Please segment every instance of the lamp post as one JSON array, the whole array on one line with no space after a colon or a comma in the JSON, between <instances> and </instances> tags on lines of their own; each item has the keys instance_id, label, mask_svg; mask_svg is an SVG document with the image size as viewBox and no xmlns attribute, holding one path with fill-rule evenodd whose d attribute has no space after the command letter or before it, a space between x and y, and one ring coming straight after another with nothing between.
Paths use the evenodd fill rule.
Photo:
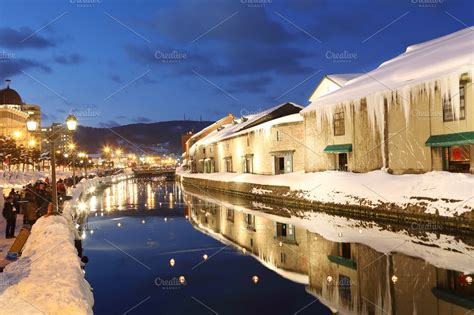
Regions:
<instances>
[{"instance_id":1,"label":"lamp post","mask_svg":"<svg viewBox=\"0 0 474 315\"><path fill-rule=\"evenodd\" d=\"M62 125L57 126L52 126L47 133L47 139L50 143L51 165L51 174L52 194L52 198L51 202L53 206L53 213L57 214L58 212L57 182L56 179L56 159L55 155L56 149L56 141L58 140L59 136L58 128L66 128ZM69 115L66 120L66 127L68 131L73 132L77 127L77 118L73 115ZM36 132L38 128L38 122L31 115L26 123L29 132Z\"/></svg>"},{"instance_id":2,"label":"lamp post","mask_svg":"<svg viewBox=\"0 0 474 315\"><path fill-rule=\"evenodd\" d=\"M76 155L74 151L75 147L75 145L74 143L70 143L68 146L68 147L70 151L71 156L72 154L72 167L73 175L72 173L73 181L73 187L75 187L76 181L75 171Z\"/></svg>"}]
</instances>

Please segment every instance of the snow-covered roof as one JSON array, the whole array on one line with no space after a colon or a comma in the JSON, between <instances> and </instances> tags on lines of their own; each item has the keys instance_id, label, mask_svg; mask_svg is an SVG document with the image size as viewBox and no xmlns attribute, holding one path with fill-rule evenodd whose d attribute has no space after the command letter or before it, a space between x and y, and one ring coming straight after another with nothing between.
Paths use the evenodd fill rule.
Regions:
<instances>
[{"instance_id":1,"label":"snow-covered roof","mask_svg":"<svg viewBox=\"0 0 474 315\"><path fill-rule=\"evenodd\" d=\"M272 119L272 114L285 107L290 106L299 112L303 107L290 102L288 103L284 103L255 114L244 116L241 118L234 120L234 123L221 126L224 128L215 130L210 133L205 137L196 142L193 146L205 145L218 142L218 141L232 137L238 134L242 134L250 132L252 130L270 126L266 124L274 124L272 125L294 122L302 119L299 113L293 113Z\"/></svg>"},{"instance_id":2,"label":"snow-covered roof","mask_svg":"<svg viewBox=\"0 0 474 315\"><path fill-rule=\"evenodd\" d=\"M292 114L268 121L250 128L239 131L225 136L220 139L221 140L227 139L233 137L245 134L259 130L264 129L269 129L272 127L284 124L292 123L301 122L303 121L303 117L301 114L297 113L296 114Z\"/></svg>"},{"instance_id":3,"label":"snow-covered roof","mask_svg":"<svg viewBox=\"0 0 474 315\"><path fill-rule=\"evenodd\" d=\"M349 73L345 74L333 74L325 76L341 87L343 86L349 81L353 79L362 75L364 74L362 73Z\"/></svg>"},{"instance_id":4,"label":"snow-covered roof","mask_svg":"<svg viewBox=\"0 0 474 315\"><path fill-rule=\"evenodd\" d=\"M367 73L349 81L341 88L317 99L302 111L303 114L313 111L318 106L332 105L353 100L357 100L384 91L392 91L408 86L414 86L423 82L431 81L458 72L472 71L474 63L474 33L471 27L456 32L433 40L410 46L400 55L383 63L377 68Z\"/></svg>"},{"instance_id":5,"label":"snow-covered roof","mask_svg":"<svg viewBox=\"0 0 474 315\"><path fill-rule=\"evenodd\" d=\"M192 142L193 140L198 138L203 134L213 128L214 128L222 122L229 118L229 117L233 117L233 115L229 113L229 114L213 123L210 125L204 128L198 132L192 135L192 136L187 140Z\"/></svg>"}]
</instances>

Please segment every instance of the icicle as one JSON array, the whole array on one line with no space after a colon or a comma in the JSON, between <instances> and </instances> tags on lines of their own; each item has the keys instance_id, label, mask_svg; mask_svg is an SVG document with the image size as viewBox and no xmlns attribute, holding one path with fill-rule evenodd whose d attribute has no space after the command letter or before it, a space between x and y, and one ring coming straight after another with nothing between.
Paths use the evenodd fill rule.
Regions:
<instances>
[{"instance_id":1,"label":"icicle","mask_svg":"<svg viewBox=\"0 0 474 315\"><path fill-rule=\"evenodd\" d=\"M401 102L403 109L405 117L405 122L407 127L408 126L410 122L411 99L410 87L411 86L406 86L401 89L401 93L400 98L401 96Z\"/></svg>"}]
</instances>

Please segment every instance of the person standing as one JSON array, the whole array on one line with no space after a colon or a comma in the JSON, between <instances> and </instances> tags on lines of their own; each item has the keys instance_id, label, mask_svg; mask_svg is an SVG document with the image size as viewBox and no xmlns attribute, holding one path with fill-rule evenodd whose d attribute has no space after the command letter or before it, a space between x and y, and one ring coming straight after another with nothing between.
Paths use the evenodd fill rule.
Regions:
<instances>
[{"instance_id":1,"label":"person standing","mask_svg":"<svg viewBox=\"0 0 474 315\"><path fill-rule=\"evenodd\" d=\"M8 196L5 201L4 207L2 212L3 216L6 220L7 224L6 225L6 237L7 239L16 237L15 236L16 221L17 211L12 196Z\"/></svg>"}]
</instances>

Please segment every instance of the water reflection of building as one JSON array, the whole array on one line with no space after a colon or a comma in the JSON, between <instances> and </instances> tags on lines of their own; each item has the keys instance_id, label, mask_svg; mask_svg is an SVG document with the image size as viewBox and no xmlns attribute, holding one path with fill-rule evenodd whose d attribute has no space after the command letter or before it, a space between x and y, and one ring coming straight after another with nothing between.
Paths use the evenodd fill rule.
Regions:
<instances>
[{"instance_id":1,"label":"water reflection of building","mask_svg":"<svg viewBox=\"0 0 474 315\"><path fill-rule=\"evenodd\" d=\"M287 223L283 217L281 223L252 212L236 210L220 204L208 202L204 198L188 194L185 199L188 203L190 220L198 229L218 234L238 247L244 248L281 274L286 271L291 273L290 279L297 281L308 276L307 292L315 296L332 309L343 314L434 314L463 315L474 307L474 285L469 284L469 278L460 272L438 268L421 259L398 253L383 254L366 245L357 243L334 242L324 239L321 235ZM423 245L412 244L422 250L427 250Z\"/></svg>"}]
</instances>

